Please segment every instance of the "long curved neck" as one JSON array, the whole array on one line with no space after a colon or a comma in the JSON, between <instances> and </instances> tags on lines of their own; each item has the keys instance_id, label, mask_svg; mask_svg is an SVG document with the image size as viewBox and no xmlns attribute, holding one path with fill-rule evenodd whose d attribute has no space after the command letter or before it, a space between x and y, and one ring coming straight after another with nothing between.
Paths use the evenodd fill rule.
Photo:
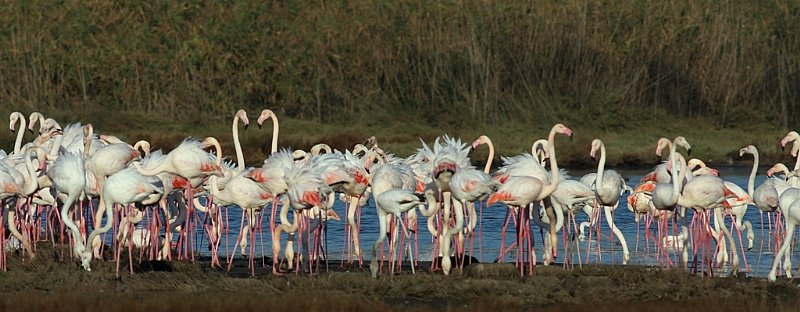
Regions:
<instances>
[{"instance_id":1,"label":"long curved neck","mask_svg":"<svg viewBox=\"0 0 800 312\"><path fill-rule=\"evenodd\" d=\"M793 143L792 151L800 150L800 140L794 140ZM796 162L794 168L794 170L796 170L800 169L800 152L797 152Z\"/></svg>"},{"instance_id":2,"label":"long curved neck","mask_svg":"<svg viewBox=\"0 0 800 312\"><path fill-rule=\"evenodd\" d=\"M20 126L17 130L17 133L14 148L14 153L16 154L20 153L21 145L23 144L21 144L26 127L26 123L27 123L23 115L22 117L18 118L19 122L20 122Z\"/></svg>"},{"instance_id":3,"label":"long curved neck","mask_svg":"<svg viewBox=\"0 0 800 312\"><path fill-rule=\"evenodd\" d=\"M33 128L38 121L40 125L40 129L43 126L44 122L44 117L41 113L37 112L33 112L29 117L29 121L28 128L33 131ZM41 135L41 130L40 133Z\"/></svg>"},{"instance_id":4,"label":"long curved neck","mask_svg":"<svg viewBox=\"0 0 800 312\"><path fill-rule=\"evenodd\" d=\"M494 154L495 153L492 141L487 138L486 143L489 149L489 153L487 159L484 169L484 173L489 173L493 162Z\"/></svg>"},{"instance_id":5,"label":"long curved neck","mask_svg":"<svg viewBox=\"0 0 800 312\"><path fill-rule=\"evenodd\" d=\"M601 143L600 146L600 150L601 154L598 166L596 180L596 189L598 190L602 190L603 186L605 162L606 162L606 151L605 147L603 143Z\"/></svg>"},{"instance_id":6,"label":"long curved neck","mask_svg":"<svg viewBox=\"0 0 800 312\"><path fill-rule=\"evenodd\" d=\"M271 118L273 125L273 131L271 147L271 154L277 153L278 149L278 145L279 127L279 123L277 118L278 117L273 114Z\"/></svg>"},{"instance_id":7,"label":"long curved neck","mask_svg":"<svg viewBox=\"0 0 800 312\"><path fill-rule=\"evenodd\" d=\"M545 185L536 201L543 199L551 194L556 189L560 179L560 175L558 170L556 156L554 146L554 140L556 132L556 129L552 129L548 137L548 147L550 159L550 175L551 175L549 183Z\"/></svg>"},{"instance_id":8,"label":"long curved neck","mask_svg":"<svg viewBox=\"0 0 800 312\"><path fill-rule=\"evenodd\" d=\"M238 133L238 123L240 119L237 113L233 119L232 128L232 132L237 160L237 170L243 170L245 167L245 162ZM222 158L221 154L217 154L218 156L218 160Z\"/></svg>"},{"instance_id":9,"label":"long curved neck","mask_svg":"<svg viewBox=\"0 0 800 312\"><path fill-rule=\"evenodd\" d=\"M678 181L673 181L673 193L670 199L670 203L673 205L677 204L682 206L685 205L680 202L682 198L680 193L683 187L683 181L687 174L688 169L686 163L685 158L679 156L680 168L680 172L681 170L680 176Z\"/></svg>"},{"instance_id":10,"label":"long curved neck","mask_svg":"<svg viewBox=\"0 0 800 312\"><path fill-rule=\"evenodd\" d=\"M759 162L759 157L758 152L757 150L753 150L754 161L752 170L751 171L748 182L748 193L751 198L753 198L754 191L754 187L755 179Z\"/></svg>"},{"instance_id":11,"label":"long curved neck","mask_svg":"<svg viewBox=\"0 0 800 312\"><path fill-rule=\"evenodd\" d=\"M63 134L57 134L57 135L50 146L50 150L48 152L48 158L53 159L54 159L59 156L58 155L61 145L63 141Z\"/></svg>"},{"instance_id":12,"label":"long curved neck","mask_svg":"<svg viewBox=\"0 0 800 312\"><path fill-rule=\"evenodd\" d=\"M671 142L669 142L668 146L670 150L669 159L669 164L672 168L671 172L671 176L673 191L670 202L673 203L677 203L678 197L680 193L680 188L686 173L685 160L681 156L680 161L680 168L675 168L676 154L676 146ZM680 171L680 177L679 179L678 171Z\"/></svg>"},{"instance_id":13,"label":"long curved neck","mask_svg":"<svg viewBox=\"0 0 800 312\"><path fill-rule=\"evenodd\" d=\"M28 149L25 155L25 164L28 176L26 180L25 184L22 189L24 194L23 195L27 196L35 192L38 187L38 181L36 173L36 169L34 168L32 163L31 156L33 150L39 150L37 153L37 157L41 157L41 150L38 148L34 149Z\"/></svg>"}]
</instances>

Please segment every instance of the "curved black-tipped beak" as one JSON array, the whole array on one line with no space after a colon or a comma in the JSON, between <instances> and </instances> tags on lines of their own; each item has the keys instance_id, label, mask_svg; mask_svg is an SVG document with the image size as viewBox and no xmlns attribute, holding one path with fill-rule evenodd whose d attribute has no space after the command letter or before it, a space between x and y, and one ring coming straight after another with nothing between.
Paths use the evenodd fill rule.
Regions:
<instances>
[{"instance_id":1,"label":"curved black-tipped beak","mask_svg":"<svg viewBox=\"0 0 800 312\"><path fill-rule=\"evenodd\" d=\"M259 129L263 128L262 127L262 124L258 123L257 124Z\"/></svg>"},{"instance_id":2,"label":"curved black-tipped beak","mask_svg":"<svg viewBox=\"0 0 800 312\"><path fill-rule=\"evenodd\" d=\"M28 128L28 130L31 134L35 134L34 130L30 128Z\"/></svg>"},{"instance_id":3,"label":"curved black-tipped beak","mask_svg":"<svg viewBox=\"0 0 800 312\"><path fill-rule=\"evenodd\" d=\"M690 148L688 149L687 150L687 155L690 156L691 156L691 153L692 149Z\"/></svg>"},{"instance_id":4,"label":"curved black-tipped beak","mask_svg":"<svg viewBox=\"0 0 800 312\"><path fill-rule=\"evenodd\" d=\"M781 145L781 147L782 151L785 151L785 145Z\"/></svg>"},{"instance_id":5,"label":"curved black-tipped beak","mask_svg":"<svg viewBox=\"0 0 800 312\"><path fill-rule=\"evenodd\" d=\"M592 161L596 162L597 160L595 156L591 156Z\"/></svg>"},{"instance_id":6,"label":"curved black-tipped beak","mask_svg":"<svg viewBox=\"0 0 800 312\"><path fill-rule=\"evenodd\" d=\"M244 125L244 129L246 130L249 126L249 123L248 123Z\"/></svg>"}]
</instances>

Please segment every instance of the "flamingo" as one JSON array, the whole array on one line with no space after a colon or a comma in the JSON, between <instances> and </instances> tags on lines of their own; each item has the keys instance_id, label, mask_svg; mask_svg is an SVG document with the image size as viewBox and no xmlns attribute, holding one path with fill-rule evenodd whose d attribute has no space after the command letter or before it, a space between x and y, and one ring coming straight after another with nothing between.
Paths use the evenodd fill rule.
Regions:
<instances>
[{"instance_id":1,"label":"flamingo","mask_svg":"<svg viewBox=\"0 0 800 312\"><path fill-rule=\"evenodd\" d=\"M278 152L278 144L279 128L279 124L278 119L274 112L268 109L263 109L257 121L257 123L260 129L265 120L271 119L273 124L273 130L271 142L271 150L270 154L274 154L274 153Z\"/></svg>"},{"instance_id":2,"label":"flamingo","mask_svg":"<svg viewBox=\"0 0 800 312\"><path fill-rule=\"evenodd\" d=\"M769 177L756 189L754 185L759 163L759 156L757 148L751 144L739 150L740 157L746 154L752 154L754 159L753 166L748 181L748 192L751 201L756 207L762 215L761 219L762 237L763 235L763 212L770 213L775 212L778 208L779 194L775 184L781 185L782 190L789 187L788 183L780 179Z\"/></svg>"},{"instance_id":3,"label":"flamingo","mask_svg":"<svg viewBox=\"0 0 800 312\"><path fill-rule=\"evenodd\" d=\"M627 264L630 257L626 241L618 227L614 224L613 217L613 213L617 208L622 191L625 189L625 182L619 173L613 170L605 170L606 154L605 144L600 139L596 139L592 141L590 156L595 160L597 151L600 150L600 159L596 173L590 173L583 176L580 182L593 188L597 198L596 205L598 210L602 205L608 224L612 231L619 239L623 249L623 264ZM599 217L599 209L596 216Z\"/></svg>"},{"instance_id":4,"label":"flamingo","mask_svg":"<svg viewBox=\"0 0 800 312\"><path fill-rule=\"evenodd\" d=\"M466 232L471 234L477 221L475 210L474 203L486 198L492 193L496 186L489 174L471 166L459 168L450 179L449 187L453 198L458 202L458 206L462 207L466 204L468 211L470 217ZM457 245L458 250L463 254L463 233L459 233Z\"/></svg>"},{"instance_id":5,"label":"flamingo","mask_svg":"<svg viewBox=\"0 0 800 312\"><path fill-rule=\"evenodd\" d=\"M800 151L800 135L795 131L790 131L780 142L782 148L785 148L786 143L792 143L791 155L796 158L795 166L793 168L794 171L800 169L800 154L797 152ZM788 183L794 187L800 187L800 177L794 176L790 177L787 177Z\"/></svg>"},{"instance_id":6,"label":"flamingo","mask_svg":"<svg viewBox=\"0 0 800 312\"><path fill-rule=\"evenodd\" d=\"M26 126L26 122L25 117L22 113L18 112L12 112L9 117L10 122L9 124L9 128L13 133L16 129L16 123L19 122L20 124L20 131L17 132L13 154L20 154L22 144L22 140L24 135L24 130Z\"/></svg>"},{"instance_id":7,"label":"flamingo","mask_svg":"<svg viewBox=\"0 0 800 312\"><path fill-rule=\"evenodd\" d=\"M724 183L720 178L710 175L701 175L696 177L684 185L681 195L678 200L678 205L687 208L692 208L699 213L708 212L709 210L721 207L731 208L726 200L731 197L736 198L736 194L726 187ZM738 254L734 252L731 275L736 275L738 272ZM734 246L734 242L730 232L723 223L721 227L731 246ZM708 215L705 214L702 221L704 229L708 229ZM721 211L717 209L715 211L715 217L721 219L722 217ZM696 247L700 245L696 244L692 245Z\"/></svg>"},{"instance_id":8,"label":"flamingo","mask_svg":"<svg viewBox=\"0 0 800 312\"><path fill-rule=\"evenodd\" d=\"M377 260L376 251L379 245L385 240L387 231L387 216L393 216L400 223L403 233L410 242L410 236L408 229L402 219L401 214L413 209L419 205L425 205L425 198L423 195L414 193L412 190L395 188L381 193L380 195L376 196L376 204L379 221L379 236L372 248L372 259L371 269L373 278L377 278L378 269L375 263ZM408 248L409 258L412 268L412 274L414 270L413 253L409 242ZM395 254L393 246L392 249L392 270L394 270ZM392 245L395 245L393 240Z\"/></svg>"},{"instance_id":9,"label":"flamingo","mask_svg":"<svg viewBox=\"0 0 800 312\"><path fill-rule=\"evenodd\" d=\"M143 175L137 171L135 167L129 167L109 177L103 185L102 194L105 210L106 223L101 227L92 231L87 238L87 242L94 242L95 237L104 234L110 230L114 219L114 204L120 204L125 205L143 201L153 194L160 194L162 191ZM85 270L91 271L90 264L92 253L90 250L85 250L81 256L82 264ZM117 254L117 274L119 271L119 251Z\"/></svg>"},{"instance_id":10,"label":"flamingo","mask_svg":"<svg viewBox=\"0 0 800 312\"><path fill-rule=\"evenodd\" d=\"M29 123L28 128L32 133L35 124L39 121L40 127L38 131L40 135L48 132L53 129L61 129L60 125L54 119L50 118L45 119L43 115L39 112L34 112L29 115Z\"/></svg>"},{"instance_id":11,"label":"flamingo","mask_svg":"<svg viewBox=\"0 0 800 312\"><path fill-rule=\"evenodd\" d=\"M552 172L549 183L545 184L543 180L537 178L526 176L510 176L488 200L487 207L496 202L502 202L510 206L525 207L533 202L537 202L549 196L552 192L556 190L560 177L554 148L555 133L561 133L571 137L573 131L562 124L557 124L551 129L548 139L548 147L551 160L550 165L550 171ZM530 253L530 261L529 266L531 273L535 260L535 255L529 241L528 246ZM517 235L517 245L521 250L523 237L529 237L529 234L525 234L520 232ZM527 232L527 228L520 219L520 229L526 228L523 231ZM524 268L520 262L521 274ZM524 211L521 216L525 215Z\"/></svg>"},{"instance_id":12,"label":"flamingo","mask_svg":"<svg viewBox=\"0 0 800 312\"><path fill-rule=\"evenodd\" d=\"M786 235L780 249L776 255L772 267L768 276L768 280L772 282L776 281L776 275L778 266L781 260L785 257L784 269L788 278L792 278L791 267L791 258L788 250L793 242L794 231L800 222L800 200L796 199L797 195L794 195L795 199L789 204L781 203L783 216L786 223ZM785 199L788 203L788 199L781 195L781 201ZM789 192L788 191L783 193L797 193L797 191ZM782 207L786 205L786 209Z\"/></svg>"},{"instance_id":13,"label":"flamingo","mask_svg":"<svg viewBox=\"0 0 800 312\"><path fill-rule=\"evenodd\" d=\"M162 157L156 158L154 157L140 163L133 163L137 170L143 175L156 175L163 172L167 172L176 174L187 179L191 179L213 175L218 177L222 175L220 166L216 165L208 154L202 149L208 145L193 139L186 139L168 154Z\"/></svg>"},{"instance_id":14,"label":"flamingo","mask_svg":"<svg viewBox=\"0 0 800 312\"><path fill-rule=\"evenodd\" d=\"M380 198L383 193L395 189L405 189L410 190L415 186L409 182L413 179L413 171L409 166L396 161L390 161L384 164L380 164L371 168L371 173L373 177L372 184L373 198ZM379 219L379 224L380 232L378 238L372 248L372 257L370 267L373 278L376 278L379 270L377 253L377 249L386 237L387 223L386 217L388 209L393 209L390 207L383 208L380 202L376 201L376 208ZM443 269L445 266L445 261L449 262L449 254L444 254L442 261ZM386 198L387 203L391 202L393 198L396 199L398 195L391 195Z\"/></svg>"},{"instance_id":15,"label":"flamingo","mask_svg":"<svg viewBox=\"0 0 800 312\"><path fill-rule=\"evenodd\" d=\"M21 168L11 167L0 161L0 172L3 172L0 182L4 187L0 192L0 200L15 197L26 198L35 192L38 188L38 181L36 171L44 168L45 158L45 153L39 148L26 150L23 159ZM17 231L17 225L14 223L15 219L16 211L9 211L7 222L10 231L21 243L26 253L30 258L34 257L32 245L29 238L24 236ZM37 153L38 161L38 167L33 166L32 159L34 151Z\"/></svg>"},{"instance_id":16,"label":"flamingo","mask_svg":"<svg viewBox=\"0 0 800 312\"><path fill-rule=\"evenodd\" d=\"M70 215L70 210L75 202L84 190L85 182L85 170L83 158L70 152L64 152L53 164L47 172L48 177L51 179L54 187L60 195L65 195L60 213L62 221L71 232L72 236L73 249L73 253L79 257L83 257L85 248L85 244L82 239L81 232ZM90 258L85 260L81 258L81 262L85 270L90 270L89 264Z\"/></svg>"},{"instance_id":17,"label":"flamingo","mask_svg":"<svg viewBox=\"0 0 800 312\"><path fill-rule=\"evenodd\" d=\"M356 214L360 214L360 208L364 205L369 194L367 190L370 182L370 176L364 165L364 160L349 151L346 151L342 156L343 164L348 172L352 179L340 187L344 197L343 201L347 203L347 213L349 234L351 239L348 243L352 242L354 255L359 260L359 265L363 265L363 261L359 244L359 238L360 236L358 224L356 221Z\"/></svg>"}]
</instances>

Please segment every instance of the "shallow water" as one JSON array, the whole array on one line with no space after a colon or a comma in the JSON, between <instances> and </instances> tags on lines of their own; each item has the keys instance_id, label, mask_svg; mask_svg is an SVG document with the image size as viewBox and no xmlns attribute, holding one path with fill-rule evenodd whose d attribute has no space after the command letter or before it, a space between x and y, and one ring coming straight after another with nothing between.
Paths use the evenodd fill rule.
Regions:
<instances>
[{"instance_id":1,"label":"shallow water","mask_svg":"<svg viewBox=\"0 0 800 312\"><path fill-rule=\"evenodd\" d=\"M623 233L630 251L630 264L659 265L656 254L655 243L652 239L646 243L644 232L644 218L639 225L634 221L634 214L628 210L626 199L628 194L624 194L614 214L615 223ZM481 234L475 237L472 248L467 240L467 252L482 262L492 262L499 256L501 231L507 209L500 203L487 208L483 208L482 217ZM744 219L751 222L755 236L753 248L744 252L749 268L748 276L765 277L772 266L774 242L766 223L766 214L763 228L761 224L761 213L753 206L749 206ZM599 259L596 245L597 239L576 240L577 248L581 253L572 253L571 260L576 266L579 261L583 263L622 264L622 249L618 239L611 232L603 215L600 226L601 232ZM340 221L328 221L325 245L329 259L338 260L347 257L343 250L346 246L345 233L346 215L344 203L337 200L333 209L344 219ZM369 258L370 247L377 237L378 227L374 201L370 199L368 205L362 208L361 229L361 248L365 259ZM235 244L240 227L242 212L236 207L229 207L228 212L230 231L220 245L220 255L228 254ZM420 218L418 248L421 256L420 260L429 260L432 250L432 238L426 227L427 218ZM748 168L720 168L720 176L724 179L732 182L747 190ZM265 215L263 220L264 224L262 234L256 238L256 254L271 257L271 243L268 224L269 215ZM542 260L542 239L540 228L534 224L531 231L538 262ZM204 255L208 255L207 239L201 227L197 227L195 236L197 251ZM647 171L643 170L618 170L627 180L632 188ZM728 246L728 251L734 250L739 253L741 261L740 272L748 272L741 254L739 236L732 230L736 243L735 250ZM559 233L558 257L555 262L560 263L564 261L563 235ZM509 246L516 238L513 226L509 226L505 246ZM670 259L676 264L680 263L678 252L674 250L670 252ZM585 214L581 213L575 217L578 223L589 220ZM505 261L514 261L514 252L506 254ZM792 254L792 263L800 263L797 254ZM651 227L651 235L658 235L655 223ZM760 184L765 178L763 175L756 178L756 185ZM689 246L689 259L691 267L693 249ZM726 266L721 270L715 269L719 274L731 269ZM692 212L688 211L688 222L691 222ZM747 242L743 232L743 243L746 249ZM726 223L730 227L730 217L725 217ZM203 214L199 213L199 220L203 220ZM637 244L637 232L640 239ZM712 253L715 248L713 244L711 248ZM263 211L269 212L269 207ZM573 173L577 177L581 176Z\"/></svg>"}]
</instances>

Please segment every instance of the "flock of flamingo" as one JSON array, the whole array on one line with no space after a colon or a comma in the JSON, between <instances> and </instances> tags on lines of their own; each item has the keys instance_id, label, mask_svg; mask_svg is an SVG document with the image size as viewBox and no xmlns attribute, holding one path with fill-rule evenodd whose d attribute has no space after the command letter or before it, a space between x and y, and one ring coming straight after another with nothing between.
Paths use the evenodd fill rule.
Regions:
<instances>
[{"instance_id":1,"label":"flock of flamingo","mask_svg":"<svg viewBox=\"0 0 800 312\"><path fill-rule=\"evenodd\" d=\"M690 268L689 245L694 255L693 268L704 274L731 260L732 275L739 271L739 261L732 230L740 235L739 246L744 254L741 232L746 230L749 249L753 240L752 226L742 218L751 204L775 221L776 235L782 242L768 277L774 281L782 258L786 276L791 276L790 245L795 228L800 222L800 135L792 131L780 142L784 146L792 142L791 154L799 158L793 171L779 163L766 172L770 176L760 187L753 186L759 162L757 149L751 145L740 149L740 155L753 154L754 160L747 191L719 177L717 172L696 159L686 159L677 148L681 147L689 156L692 148L684 137L656 141L656 155L668 148L668 158L634 188L628 187L619 172L605 169L606 148L599 138L591 142L590 157L599 155L598 170L575 181L557 166L556 136L572 137L572 130L560 123L553 126L546 139L535 141L530 153L502 158L502 166L491 174L494 149L489 137L481 136L470 145L445 135L404 159L381 150L374 137L343 152L319 143L309 151L278 149L279 122L274 112L264 109L256 121L260 128L267 119L272 121L271 154L260 167L247 167L238 137L238 126L250 124L244 109L233 115L232 131L236 162L225 161L219 141L211 136L201 141L188 138L168 153L152 149L146 140L129 144L114 136L95 133L91 124L75 123L62 128L57 121L34 111L27 120L19 111L10 114L10 129L17 132L13 152L0 151L0 196L5 210L0 219L5 229L0 245L5 251L17 249L22 257L35 258L36 244L49 241L71 251L63 258L78 262L89 272L92 260L114 260L119 273L122 250L126 247L132 273L134 254L153 260L187 260L195 257L193 232L199 225L211 251L211 266L221 267L219 252L222 237L229 234L229 213L242 213L242 225L232 252L226 256L229 271L237 248L249 255L251 274L255 274L255 238L263 238L262 221L268 218L272 244L272 273L277 275L304 268L313 271L325 257L323 239L326 220L340 217L331 209L337 199L346 203L346 261L363 265L360 237L361 208L373 197L379 224L378 240L372 244L370 270L374 278L384 270L384 241L388 239L391 271L400 266L397 259L408 259L414 272L421 214L433 239L432 266L447 275L455 265L462 269L466 256L466 242L481 235L483 208L500 202L507 206L498 261L513 252L517 269L521 275L531 274L537 261L531 233L531 219L544 230L542 264L550 265L558 258L558 234L561 230L565 251L570 240L567 232L601 236L599 225L602 213L622 247L624 265L631 259L627 243L612 217L625 191L629 209L645 220L648 238L652 224L657 224L659 255L665 266L677 265L669 258L668 247L680 248L682 268ZM482 171L471 164L469 152L486 143L490 152ZM510 247L504 246L507 227L514 224L516 237ZM38 122L38 135L30 142L23 144L26 127L32 134ZM574 216L583 210L590 219L579 226ZM6 252L1 252L0 267L7 270ZM731 230L727 227L723 216L731 216ZM687 209L695 210L689 224ZM293 251L296 242L303 252Z\"/></svg>"}]
</instances>

